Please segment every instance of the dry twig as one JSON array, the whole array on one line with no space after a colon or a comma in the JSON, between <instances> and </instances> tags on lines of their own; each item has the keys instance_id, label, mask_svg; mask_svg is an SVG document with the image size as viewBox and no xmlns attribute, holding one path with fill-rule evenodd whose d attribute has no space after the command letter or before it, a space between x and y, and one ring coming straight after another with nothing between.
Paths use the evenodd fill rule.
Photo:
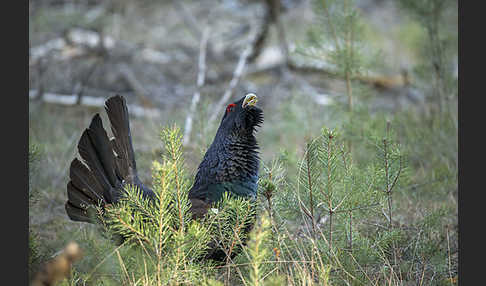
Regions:
<instances>
[{"instance_id":1,"label":"dry twig","mask_svg":"<svg viewBox=\"0 0 486 286\"><path fill-rule=\"evenodd\" d=\"M223 95L219 101L218 101L213 109L216 111L212 113L208 121L209 124L212 124L219 114L217 111L222 109L225 103L228 101L232 94L234 89L239 82L245 68L247 60L253 49L253 43L249 43L246 47L240 56L236 67L233 73L233 77L230 83L228 88Z\"/></svg>"},{"instance_id":2,"label":"dry twig","mask_svg":"<svg viewBox=\"0 0 486 286\"><path fill-rule=\"evenodd\" d=\"M193 116L196 110L196 107L200 100L200 90L205 83L206 67L206 54L207 46L209 35L209 28L206 28L203 32L200 45L198 67L198 72L196 90L193 96L188 114L186 118L184 131L183 142L183 146L187 146L189 144L191 131L192 130Z\"/></svg>"}]
</instances>

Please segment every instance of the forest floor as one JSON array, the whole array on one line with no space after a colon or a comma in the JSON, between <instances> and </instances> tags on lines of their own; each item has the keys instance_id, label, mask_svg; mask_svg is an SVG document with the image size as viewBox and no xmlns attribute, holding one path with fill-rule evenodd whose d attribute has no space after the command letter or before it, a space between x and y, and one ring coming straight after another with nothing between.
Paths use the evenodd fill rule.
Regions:
<instances>
[{"instance_id":1,"label":"forest floor","mask_svg":"<svg viewBox=\"0 0 486 286\"><path fill-rule=\"evenodd\" d=\"M207 0L203 1L174 1L93 1L56 4L48 1L29 2L29 39L31 50L29 90L62 95L73 95L82 90L84 96L105 98L117 94L123 94L129 103L161 111L156 117L133 116L130 123L139 172L142 180L150 184L152 161L161 159L163 148L159 135L162 128L175 124L183 129L197 84L201 36L205 29L209 31L206 62L205 83L201 88L201 100L195 110L191 142L184 148L185 162L189 174L195 174L197 166L214 136L218 121L208 124L208 119L214 111L221 115L222 110L210 110L228 89L240 57L249 41L258 32L263 14L262 4L257 1L225 1ZM342 78L324 73L306 73L281 68L283 60L276 28L272 24L269 36L259 58L247 65L232 94L231 101L249 92L257 93L266 119L257 136L261 149L262 162L269 162L285 150L297 158L303 154L306 140L319 134L322 126L334 127L342 124L332 103L346 102L345 83ZM72 159L77 156L77 141L95 113L100 113L106 128L108 120L102 107L93 106L52 104L32 99L29 103L29 142L39 147L41 157L30 179L37 193L35 204L29 208L29 229L38 234L42 252L49 256L57 252L81 230L94 231L93 225L70 221L64 209L69 166ZM411 70L418 60L418 51L415 46L421 34L419 25L399 11L392 1L356 1L363 17L370 50L381 50L381 62L372 73L387 78L400 78L402 70ZM400 84L386 87L372 87L366 101L372 110L390 114L410 110L422 110L425 103L424 95L412 87ZM285 1L289 6L281 16L291 57L300 58L296 50L306 39L308 28L315 20L311 0ZM420 211L445 205L457 209L457 189L439 202L434 195L425 200L417 195L401 194L401 222L414 221L425 215ZM42 54L42 48L50 41L69 38L78 31L89 31L113 40L113 44L101 52L88 44L71 42ZM453 247L457 248L457 236L453 236ZM457 218L451 224L457 226Z\"/></svg>"}]
</instances>

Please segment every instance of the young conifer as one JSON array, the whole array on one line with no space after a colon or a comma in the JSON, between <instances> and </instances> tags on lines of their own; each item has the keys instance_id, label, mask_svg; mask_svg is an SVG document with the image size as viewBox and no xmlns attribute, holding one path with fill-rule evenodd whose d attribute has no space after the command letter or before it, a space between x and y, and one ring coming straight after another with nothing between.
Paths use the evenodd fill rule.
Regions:
<instances>
[{"instance_id":1,"label":"young conifer","mask_svg":"<svg viewBox=\"0 0 486 286\"><path fill-rule=\"evenodd\" d=\"M322 67L341 78L344 79L346 87L347 107L349 111L353 111L356 99L358 94L355 89L359 89L353 81L359 76L367 73L373 65L376 65L377 54L373 55L367 50L366 41L364 37L364 26L354 0L315 0L313 3L316 19L315 24L310 27L308 34L308 40L303 47L298 48L298 53L311 60L317 65Z\"/></svg>"},{"instance_id":2,"label":"young conifer","mask_svg":"<svg viewBox=\"0 0 486 286\"><path fill-rule=\"evenodd\" d=\"M136 187L127 187L125 196L116 204L107 208L106 216L102 219L111 233L121 236L128 252L120 256L119 263L124 272L128 273L127 279L132 275L137 275L142 279L156 285L195 283L200 282L200 278L211 272L211 266L214 262L206 258L209 251L220 251L229 257L227 263L231 262L231 257L240 252L246 240L246 236L255 217L255 202L231 197L225 193L223 199L212 207L204 219L200 220L193 220L190 211L190 203L187 197L191 184L185 171L182 149L182 137L179 129L175 126L162 130L161 136L165 149L161 162L154 162L152 167L154 192L156 193L156 199L152 201L144 198ZM137 262L125 261L126 256Z\"/></svg>"}]
</instances>

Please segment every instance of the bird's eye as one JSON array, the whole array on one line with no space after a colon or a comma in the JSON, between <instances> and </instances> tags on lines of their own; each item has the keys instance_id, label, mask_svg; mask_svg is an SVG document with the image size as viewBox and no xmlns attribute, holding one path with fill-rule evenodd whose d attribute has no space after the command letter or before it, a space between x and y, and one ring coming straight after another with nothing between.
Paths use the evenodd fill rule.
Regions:
<instances>
[{"instance_id":1,"label":"bird's eye","mask_svg":"<svg viewBox=\"0 0 486 286\"><path fill-rule=\"evenodd\" d=\"M227 114L228 113L232 111L235 106L235 105L236 104L232 103L228 105L226 109Z\"/></svg>"}]
</instances>

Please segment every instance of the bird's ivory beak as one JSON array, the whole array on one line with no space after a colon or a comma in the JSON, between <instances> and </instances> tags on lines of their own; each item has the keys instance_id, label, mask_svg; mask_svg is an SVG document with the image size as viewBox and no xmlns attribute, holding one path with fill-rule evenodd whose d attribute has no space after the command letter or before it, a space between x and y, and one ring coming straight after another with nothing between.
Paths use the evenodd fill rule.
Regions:
<instances>
[{"instance_id":1,"label":"bird's ivory beak","mask_svg":"<svg viewBox=\"0 0 486 286\"><path fill-rule=\"evenodd\" d=\"M250 93L246 95L242 104L242 108L245 108L247 106L254 106L257 102L258 101L257 97L254 93Z\"/></svg>"}]
</instances>

